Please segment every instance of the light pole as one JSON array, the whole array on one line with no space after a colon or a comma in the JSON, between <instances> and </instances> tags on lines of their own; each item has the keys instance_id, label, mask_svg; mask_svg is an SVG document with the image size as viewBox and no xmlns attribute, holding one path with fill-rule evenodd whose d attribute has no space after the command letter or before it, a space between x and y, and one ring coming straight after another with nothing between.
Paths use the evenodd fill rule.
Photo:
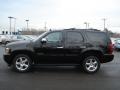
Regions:
<instances>
[{"instance_id":1,"label":"light pole","mask_svg":"<svg viewBox=\"0 0 120 90\"><path fill-rule=\"evenodd\" d=\"M14 33L15 35L16 27L16 18L14 18Z\"/></svg>"},{"instance_id":2,"label":"light pole","mask_svg":"<svg viewBox=\"0 0 120 90\"><path fill-rule=\"evenodd\" d=\"M87 28L87 22L84 22L85 26L86 24L86 30Z\"/></svg>"},{"instance_id":3,"label":"light pole","mask_svg":"<svg viewBox=\"0 0 120 90\"><path fill-rule=\"evenodd\" d=\"M45 22L45 27L44 25L45 32L47 28L46 24L47 26L47 22Z\"/></svg>"},{"instance_id":4,"label":"light pole","mask_svg":"<svg viewBox=\"0 0 120 90\"><path fill-rule=\"evenodd\" d=\"M11 36L11 19L15 17L13 17L9 16L8 19L9 17L10 27L9 32Z\"/></svg>"},{"instance_id":5,"label":"light pole","mask_svg":"<svg viewBox=\"0 0 120 90\"><path fill-rule=\"evenodd\" d=\"M29 20L25 20L27 23L27 32L28 30L28 24Z\"/></svg>"},{"instance_id":6,"label":"light pole","mask_svg":"<svg viewBox=\"0 0 120 90\"><path fill-rule=\"evenodd\" d=\"M105 31L106 25L106 19L105 18L101 19L103 20L104 29Z\"/></svg>"},{"instance_id":7,"label":"light pole","mask_svg":"<svg viewBox=\"0 0 120 90\"><path fill-rule=\"evenodd\" d=\"M88 28L87 26L88 30L89 29L90 23L87 23Z\"/></svg>"},{"instance_id":8,"label":"light pole","mask_svg":"<svg viewBox=\"0 0 120 90\"><path fill-rule=\"evenodd\" d=\"M89 29L89 24L91 23L85 22L83 23L86 25L86 29Z\"/></svg>"}]
</instances>

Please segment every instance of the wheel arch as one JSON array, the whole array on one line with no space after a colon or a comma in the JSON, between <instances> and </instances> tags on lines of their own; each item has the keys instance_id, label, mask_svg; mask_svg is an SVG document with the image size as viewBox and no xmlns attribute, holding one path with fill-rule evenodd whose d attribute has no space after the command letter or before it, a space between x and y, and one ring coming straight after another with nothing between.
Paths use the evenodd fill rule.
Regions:
<instances>
[{"instance_id":1,"label":"wheel arch","mask_svg":"<svg viewBox=\"0 0 120 90\"><path fill-rule=\"evenodd\" d=\"M103 55L102 51L98 50L86 50L88 51L83 51L80 56L83 56L80 58L82 58L87 55L97 55L95 56L99 57L100 63L102 63L102 59Z\"/></svg>"},{"instance_id":2,"label":"wheel arch","mask_svg":"<svg viewBox=\"0 0 120 90\"><path fill-rule=\"evenodd\" d=\"M12 55L11 60L11 64L12 62L14 57L19 54L23 54L28 55L31 59L33 64L34 60L35 56L34 57L34 52L27 50L17 50L12 52L11 53L11 57Z\"/></svg>"}]
</instances>

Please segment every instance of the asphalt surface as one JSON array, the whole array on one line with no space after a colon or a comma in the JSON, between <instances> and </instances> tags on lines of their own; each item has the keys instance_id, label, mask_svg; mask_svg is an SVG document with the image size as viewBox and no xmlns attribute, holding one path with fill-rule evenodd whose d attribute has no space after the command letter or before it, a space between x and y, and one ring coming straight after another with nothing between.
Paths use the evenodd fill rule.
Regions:
<instances>
[{"instance_id":1,"label":"asphalt surface","mask_svg":"<svg viewBox=\"0 0 120 90\"><path fill-rule=\"evenodd\" d=\"M61 66L57 67L53 66L45 67L36 67L32 72L26 73L18 73L13 71L9 68L7 66L3 59L4 48L1 45L0 48L0 90L120 90L120 52L114 52L115 56L114 61L104 64L101 65L101 69L95 74L90 75L82 72L74 67L63 67Z\"/></svg>"}]
</instances>

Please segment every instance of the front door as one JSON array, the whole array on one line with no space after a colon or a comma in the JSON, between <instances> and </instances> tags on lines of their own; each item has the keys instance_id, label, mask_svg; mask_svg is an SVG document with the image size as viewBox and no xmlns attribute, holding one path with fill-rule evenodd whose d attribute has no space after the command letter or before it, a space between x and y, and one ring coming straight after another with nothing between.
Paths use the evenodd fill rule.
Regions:
<instances>
[{"instance_id":1,"label":"front door","mask_svg":"<svg viewBox=\"0 0 120 90\"><path fill-rule=\"evenodd\" d=\"M47 41L43 43L42 42L40 48L39 49L39 53L41 53L39 56L39 63L44 64L56 64L60 63L58 64L62 63L62 59L64 56L64 52L63 51L64 47L63 34L61 31L53 31L55 32L51 32L46 35L43 37L42 37L41 41L43 38Z\"/></svg>"}]
</instances>

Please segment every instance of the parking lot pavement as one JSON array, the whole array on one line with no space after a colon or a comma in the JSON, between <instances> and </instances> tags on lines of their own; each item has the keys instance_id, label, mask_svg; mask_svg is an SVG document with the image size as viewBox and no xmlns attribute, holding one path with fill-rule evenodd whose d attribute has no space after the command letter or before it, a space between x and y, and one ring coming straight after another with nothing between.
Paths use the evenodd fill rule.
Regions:
<instances>
[{"instance_id":1,"label":"parking lot pavement","mask_svg":"<svg viewBox=\"0 0 120 90\"><path fill-rule=\"evenodd\" d=\"M114 52L115 56L114 60L112 62L104 64L101 65L101 68L99 72L95 74L92 75L86 74L80 71L80 70L73 67L57 67L53 66L49 67L39 67L35 68L32 72L26 73L18 73L10 70L10 67L9 69L4 61L3 62L2 56L4 52L4 48L0 46L0 90L38 90L114 90L120 90L120 52Z\"/></svg>"}]
</instances>

